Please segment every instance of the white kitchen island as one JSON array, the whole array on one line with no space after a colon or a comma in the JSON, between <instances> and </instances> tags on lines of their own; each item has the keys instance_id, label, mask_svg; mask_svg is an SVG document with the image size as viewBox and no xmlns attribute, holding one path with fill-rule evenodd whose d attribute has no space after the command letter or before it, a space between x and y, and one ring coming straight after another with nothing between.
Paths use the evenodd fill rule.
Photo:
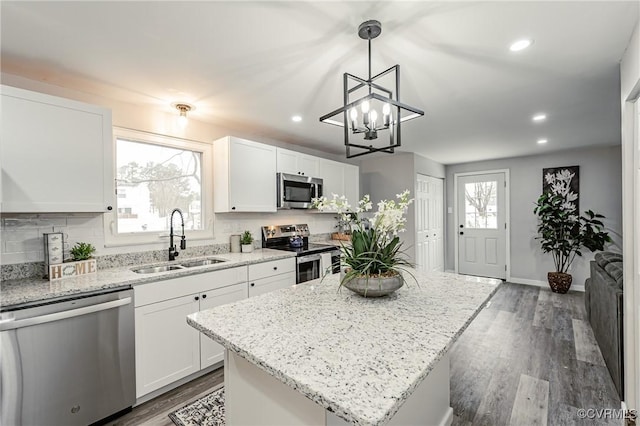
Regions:
<instances>
[{"instance_id":1,"label":"white kitchen island","mask_svg":"<svg viewBox=\"0 0 640 426\"><path fill-rule=\"evenodd\" d=\"M453 415L449 403L449 348L498 288L499 280L440 273L426 275L417 273L419 288L409 277L409 283L391 296L377 299L365 299L345 289L338 291L338 274L314 281L191 315L187 319L189 323L225 347L225 405L227 425L338 425L347 424L370 425L396 424L449 425Z\"/></svg>"}]
</instances>

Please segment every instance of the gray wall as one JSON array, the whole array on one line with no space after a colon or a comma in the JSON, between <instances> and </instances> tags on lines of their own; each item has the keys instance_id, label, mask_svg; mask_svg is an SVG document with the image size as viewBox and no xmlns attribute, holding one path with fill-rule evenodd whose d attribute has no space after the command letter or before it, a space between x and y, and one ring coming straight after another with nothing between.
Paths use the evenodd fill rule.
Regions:
<instances>
[{"instance_id":1,"label":"gray wall","mask_svg":"<svg viewBox=\"0 0 640 426\"><path fill-rule=\"evenodd\" d=\"M363 159L360 164L361 195L369 194L374 205L374 210L378 209L376 203L384 199L395 199L396 195L406 189L410 190L413 198L415 194L415 182L417 173L444 179L445 173L445 166L420 155L409 153L399 153L394 155L374 156ZM415 262L415 209L413 203L407 213L406 230L401 235L405 250L411 261Z\"/></svg>"},{"instance_id":2,"label":"gray wall","mask_svg":"<svg viewBox=\"0 0 640 426\"><path fill-rule=\"evenodd\" d=\"M542 169L549 167L580 165L580 211L590 209L605 216L604 222L614 242L610 249L620 251L621 244L622 214L621 182L622 176L621 167L622 159L620 146L614 147L602 147L565 151L549 154L452 165L446 167L446 205L453 208L454 198L453 190L455 173L503 169L510 169L510 231L511 275L513 281L523 280L546 281L546 272L555 270L551 256L541 252L539 242L535 240L537 221L533 213L534 203L542 191ZM454 214L446 214L446 269L454 270L454 238L456 238L456 222ZM593 259L593 254L587 250L583 257L575 260L569 272L573 275L573 286L582 287L589 274L589 260Z\"/></svg>"}]
</instances>

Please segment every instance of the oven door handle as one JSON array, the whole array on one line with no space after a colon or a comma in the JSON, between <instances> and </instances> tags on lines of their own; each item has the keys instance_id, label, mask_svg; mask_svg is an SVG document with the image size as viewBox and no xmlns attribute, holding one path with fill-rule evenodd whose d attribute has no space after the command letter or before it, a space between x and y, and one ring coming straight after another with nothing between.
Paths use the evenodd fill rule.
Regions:
<instances>
[{"instance_id":1,"label":"oven door handle","mask_svg":"<svg viewBox=\"0 0 640 426\"><path fill-rule=\"evenodd\" d=\"M318 254L314 254L310 255L297 257L297 264L305 263L315 261L319 261L321 258L322 257Z\"/></svg>"}]
</instances>

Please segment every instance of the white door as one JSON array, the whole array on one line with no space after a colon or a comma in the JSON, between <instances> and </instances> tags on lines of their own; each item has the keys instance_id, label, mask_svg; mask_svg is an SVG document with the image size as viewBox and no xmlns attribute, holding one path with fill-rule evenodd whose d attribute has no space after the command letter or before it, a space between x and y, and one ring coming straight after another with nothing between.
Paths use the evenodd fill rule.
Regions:
<instances>
[{"instance_id":1,"label":"white door","mask_svg":"<svg viewBox=\"0 0 640 426\"><path fill-rule=\"evenodd\" d=\"M457 201L457 218L456 231L458 235L458 273L462 274L505 279L506 275L506 178L505 172L483 174L463 175L456 175Z\"/></svg>"},{"instance_id":2,"label":"white door","mask_svg":"<svg viewBox=\"0 0 640 426\"><path fill-rule=\"evenodd\" d=\"M417 249L416 258L416 265L418 269L427 272L444 270L444 250L443 227L443 193L444 183L443 179L418 174L416 180L416 245Z\"/></svg>"}]
</instances>

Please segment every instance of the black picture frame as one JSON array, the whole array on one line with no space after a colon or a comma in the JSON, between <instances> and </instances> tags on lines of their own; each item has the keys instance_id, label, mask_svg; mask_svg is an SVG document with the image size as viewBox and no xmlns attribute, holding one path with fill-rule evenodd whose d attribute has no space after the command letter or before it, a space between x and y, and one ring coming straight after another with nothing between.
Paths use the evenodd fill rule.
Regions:
<instances>
[{"instance_id":1,"label":"black picture frame","mask_svg":"<svg viewBox=\"0 0 640 426\"><path fill-rule=\"evenodd\" d=\"M572 201L575 205L576 209L576 214L580 214L580 205L579 207L580 191L579 166L568 166L547 168L543 168L542 179L542 183L543 193L554 192L554 189L562 188L560 192L575 194L576 198ZM565 181L568 176L572 176L567 187Z\"/></svg>"}]
</instances>

